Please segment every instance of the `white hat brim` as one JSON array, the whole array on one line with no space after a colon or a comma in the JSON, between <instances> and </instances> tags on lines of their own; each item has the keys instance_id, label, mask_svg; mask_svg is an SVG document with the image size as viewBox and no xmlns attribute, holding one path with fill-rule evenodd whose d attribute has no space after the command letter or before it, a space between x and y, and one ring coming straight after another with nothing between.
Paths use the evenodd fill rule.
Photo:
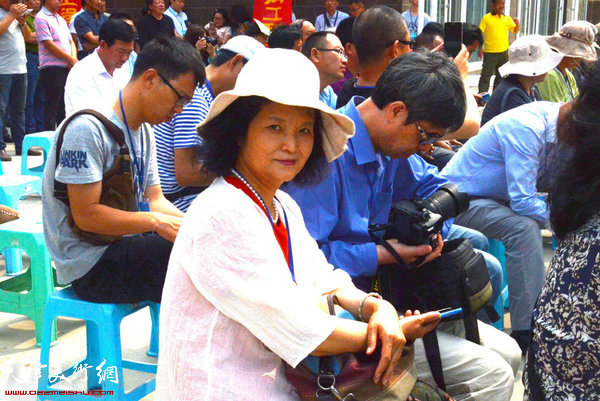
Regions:
<instances>
[{"instance_id":1,"label":"white hat brim","mask_svg":"<svg viewBox=\"0 0 600 401\"><path fill-rule=\"evenodd\" d=\"M549 51L547 55L543 59L533 62L529 61L519 62L512 62L510 61L501 66L498 70L503 78L508 75L515 74L526 76L537 76L542 75L550 71L558 65L565 55L554 51Z\"/></svg>"},{"instance_id":2,"label":"white hat brim","mask_svg":"<svg viewBox=\"0 0 600 401\"><path fill-rule=\"evenodd\" d=\"M286 99L273 99L266 97L271 101L291 106L306 107L318 110L321 114L322 118L324 131L322 140L324 152L329 162L331 162L341 156L347 148L347 142L354 134L355 126L351 119L332 109L317 99L309 104L300 104L307 102L290 101L293 97L286 96ZM205 120L198 125L197 130L202 126L216 117L239 97L254 96L256 93L245 93L239 90L234 89L220 94L214 99Z\"/></svg>"}]
</instances>

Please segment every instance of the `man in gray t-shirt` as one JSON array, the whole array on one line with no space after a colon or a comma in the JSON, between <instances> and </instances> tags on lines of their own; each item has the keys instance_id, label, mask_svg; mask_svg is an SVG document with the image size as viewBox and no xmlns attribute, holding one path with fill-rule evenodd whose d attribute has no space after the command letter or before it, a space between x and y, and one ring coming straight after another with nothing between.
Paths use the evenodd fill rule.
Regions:
<instances>
[{"instance_id":1,"label":"man in gray t-shirt","mask_svg":"<svg viewBox=\"0 0 600 401\"><path fill-rule=\"evenodd\" d=\"M195 87L206 78L199 54L184 42L166 38L156 40L147 45L139 55L131 80L121 92L111 110L98 110L122 130L132 161L135 201L135 211L123 211L100 204L103 174L110 170L120 150L119 146L96 116L86 115L75 117L66 128L57 166L56 161L56 142L51 148L44 173L42 201L45 240L56 266L59 284L71 283L76 294L81 298L92 302L131 303L145 300L160 301L170 251L181 222L182 213L165 198L161 190L156 161L155 143L150 125L169 120L174 113L180 113L183 107L191 98ZM77 228L87 232L123 237L109 245L96 245L76 236L68 224L69 211ZM55 180L67 185L69 206L54 197Z\"/></svg>"}]
</instances>

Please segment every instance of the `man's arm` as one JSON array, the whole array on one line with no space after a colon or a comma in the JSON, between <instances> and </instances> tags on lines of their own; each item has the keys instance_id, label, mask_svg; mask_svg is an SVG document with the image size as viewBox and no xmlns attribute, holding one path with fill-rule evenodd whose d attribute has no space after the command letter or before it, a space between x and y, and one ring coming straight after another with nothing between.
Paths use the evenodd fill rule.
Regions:
<instances>
[{"instance_id":1,"label":"man's arm","mask_svg":"<svg viewBox=\"0 0 600 401\"><path fill-rule=\"evenodd\" d=\"M20 17L20 15L28 8L23 4L12 4L10 8L7 16L0 21L0 35L7 31L11 24Z\"/></svg>"},{"instance_id":2,"label":"man's arm","mask_svg":"<svg viewBox=\"0 0 600 401\"><path fill-rule=\"evenodd\" d=\"M31 44L36 45L37 43L37 38L35 32L30 30L28 26L27 25L25 18L21 17L23 18L19 18L19 25L25 41L27 44Z\"/></svg>"},{"instance_id":3,"label":"man's arm","mask_svg":"<svg viewBox=\"0 0 600 401\"><path fill-rule=\"evenodd\" d=\"M514 24L513 30L512 30L514 34L517 34L519 32L520 28L520 21L519 19L515 17L516 18L512 18L513 21L515 25Z\"/></svg>"},{"instance_id":4,"label":"man's arm","mask_svg":"<svg viewBox=\"0 0 600 401\"><path fill-rule=\"evenodd\" d=\"M153 185L147 187L145 192L144 197L148 199L150 204L150 210L153 212L159 212L167 215L179 217L183 217L183 213L169 201L165 198L160 185Z\"/></svg>"},{"instance_id":5,"label":"man's arm","mask_svg":"<svg viewBox=\"0 0 600 401\"><path fill-rule=\"evenodd\" d=\"M48 51L56 57L60 58L68 62L70 67L77 63L77 58L70 54L69 54L51 40L43 40L42 42ZM72 52L74 47L72 41L70 41L71 47Z\"/></svg>"}]
</instances>

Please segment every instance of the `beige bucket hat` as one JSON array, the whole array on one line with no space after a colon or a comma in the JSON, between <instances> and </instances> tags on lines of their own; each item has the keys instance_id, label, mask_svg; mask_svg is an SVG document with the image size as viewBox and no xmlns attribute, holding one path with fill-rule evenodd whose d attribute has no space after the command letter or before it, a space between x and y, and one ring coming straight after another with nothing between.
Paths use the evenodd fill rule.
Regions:
<instances>
[{"instance_id":1,"label":"beige bucket hat","mask_svg":"<svg viewBox=\"0 0 600 401\"><path fill-rule=\"evenodd\" d=\"M567 56L575 58L581 58L587 61L593 61L597 60L597 55L596 48L600 48L596 42L596 36L598 31L596 26L586 21L572 21L564 24L559 31L546 39L548 44L553 48Z\"/></svg>"},{"instance_id":2,"label":"beige bucket hat","mask_svg":"<svg viewBox=\"0 0 600 401\"><path fill-rule=\"evenodd\" d=\"M264 97L274 102L292 106L308 107L318 110L321 114L324 126L323 141L324 153L330 162L341 156L347 148L347 142L354 134L354 124L352 120L332 109L319 100L320 81L316 67L301 53L293 50L276 48L278 49L266 49L254 57L244 66L237 79L234 89L219 94L214 100L205 119L197 128L216 117L239 97L254 96Z\"/></svg>"},{"instance_id":3,"label":"beige bucket hat","mask_svg":"<svg viewBox=\"0 0 600 401\"><path fill-rule=\"evenodd\" d=\"M508 51L509 61L500 67L499 71L502 77L511 74L517 74L530 77L542 75L550 71L558 65L563 58L563 54L552 50L546 41L545 38L539 35L526 35L518 38L511 44Z\"/></svg>"}]
</instances>

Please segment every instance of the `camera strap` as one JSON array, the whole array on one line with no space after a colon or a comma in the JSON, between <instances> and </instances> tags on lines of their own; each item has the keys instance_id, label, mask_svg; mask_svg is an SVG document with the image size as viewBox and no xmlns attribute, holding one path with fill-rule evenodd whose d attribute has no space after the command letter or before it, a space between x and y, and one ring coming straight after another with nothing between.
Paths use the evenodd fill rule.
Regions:
<instances>
[{"instance_id":1,"label":"camera strap","mask_svg":"<svg viewBox=\"0 0 600 401\"><path fill-rule=\"evenodd\" d=\"M415 265L407 265L396 251L387 241L383 240L378 236L374 234L375 232L384 231L389 227L389 223L384 225L369 225L368 232L371 238L376 244L384 247L394 258L400 266L406 269L411 269L415 267Z\"/></svg>"}]
</instances>

